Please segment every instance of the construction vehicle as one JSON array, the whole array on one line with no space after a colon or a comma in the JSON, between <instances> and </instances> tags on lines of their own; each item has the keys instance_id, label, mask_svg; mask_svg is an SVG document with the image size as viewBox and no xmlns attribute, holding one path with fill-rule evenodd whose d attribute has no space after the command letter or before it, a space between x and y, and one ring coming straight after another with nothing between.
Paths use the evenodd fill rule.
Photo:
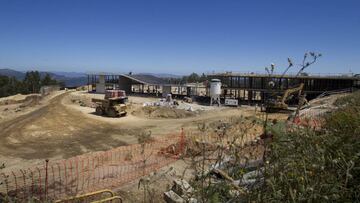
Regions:
<instances>
[{"instance_id":1,"label":"construction vehicle","mask_svg":"<svg viewBox=\"0 0 360 203\"><path fill-rule=\"evenodd\" d=\"M288 106L288 104L286 104L286 101L288 101L290 97L291 96L297 92L299 92L298 93L299 104L304 102L299 101L306 98L302 98L302 93L304 86L304 84L300 82L299 86L292 88L287 89L282 96L277 96L277 98L275 99L270 100L266 107L266 111L269 112L270 112L289 111Z\"/></svg>"},{"instance_id":2,"label":"construction vehicle","mask_svg":"<svg viewBox=\"0 0 360 203\"><path fill-rule=\"evenodd\" d=\"M126 111L127 107L126 105L127 99L126 94L124 90L107 90L105 93L105 98L103 99L98 99L92 98L92 102L96 103L96 109L95 113L98 115L105 115L111 117L115 117L126 116L127 112Z\"/></svg>"}]
</instances>

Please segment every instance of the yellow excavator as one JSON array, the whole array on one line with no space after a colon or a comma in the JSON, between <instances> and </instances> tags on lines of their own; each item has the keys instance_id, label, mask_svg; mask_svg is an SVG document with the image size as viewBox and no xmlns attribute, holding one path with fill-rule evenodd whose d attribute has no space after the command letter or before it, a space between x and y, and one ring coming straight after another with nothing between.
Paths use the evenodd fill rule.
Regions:
<instances>
[{"instance_id":1,"label":"yellow excavator","mask_svg":"<svg viewBox=\"0 0 360 203\"><path fill-rule=\"evenodd\" d=\"M268 105L267 103L266 111L269 112L270 112L289 111L288 107L288 103L287 105L286 102L289 98L289 97L297 92L298 92L299 104L304 102L300 101L306 98L301 98L303 97L302 92L304 87L304 83L300 83L299 86L292 88L287 89L282 96L277 96L277 98L269 101Z\"/></svg>"}]
</instances>

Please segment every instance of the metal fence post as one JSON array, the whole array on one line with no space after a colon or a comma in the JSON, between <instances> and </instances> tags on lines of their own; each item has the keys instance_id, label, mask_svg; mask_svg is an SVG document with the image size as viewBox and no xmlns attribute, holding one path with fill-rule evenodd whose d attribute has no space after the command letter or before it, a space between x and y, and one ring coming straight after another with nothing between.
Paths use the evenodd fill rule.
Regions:
<instances>
[{"instance_id":1,"label":"metal fence post","mask_svg":"<svg viewBox=\"0 0 360 203\"><path fill-rule=\"evenodd\" d=\"M15 171L11 171L12 174L14 178L15 186L15 195L17 195L18 189L17 178L14 172Z\"/></svg>"},{"instance_id":2,"label":"metal fence post","mask_svg":"<svg viewBox=\"0 0 360 203\"><path fill-rule=\"evenodd\" d=\"M27 193L27 187L26 183L25 170L24 172L21 168L20 171L22 173L23 181L23 192L24 190L23 198L26 199Z\"/></svg>"},{"instance_id":3,"label":"metal fence post","mask_svg":"<svg viewBox=\"0 0 360 203\"><path fill-rule=\"evenodd\" d=\"M49 160L47 159L44 161L46 162L45 165L45 200L49 199L48 198L48 166Z\"/></svg>"},{"instance_id":4,"label":"metal fence post","mask_svg":"<svg viewBox=\"0 0 360 203\"><path fill-rule=\"evenodd\" d=\"M67 173L66 160L63 162L64 170L64 175L65 177L64 176L65 180L65 194L67 191Z\"/></svg>"},{"instance_id":5,"label":"metal fence post","mask_svg":"<svg viewBox=\"0 0 360 203\"><path fill-rule=\"evenodd\" d=\"M34 177L33 172L29 167L28 171L29 169L31 176L31 182L32 180L31 187L31 196L33 196L34 192Z\"/></svg>"},{"instance_id":6,"label":"metal fence post","mask_svg":"<svg viewBox=\"0 0 360 203\"><path fill-rule=\"evenodd\" d=\"M53 193L55 199L56 197L56 182L54 169L53 165L51 165L52 177L53 189Z\"/></svg>"},{"instance_id":7,"label":"metal fence post","mask_svg":"<svg viewBox=\"0 0 360 203\"><path fill-rule=\"evenodd\" d=\"M60 196L62 192L63 182L62 184L61 173L61 167L59 163L56 163L58 168L59 182L60 187L59 188L59 196Z\"/></svg>"},{"instance_id":8,"label":"metal fence post","mask_svg":"<svg viewBox=\"0 0 360 203\"><path fill-rule=\"evenodd\" d=\"M81 169L82 183L81 190L85 189L84 188L84 181L85 183L84 174L84 160L82 157L81 162Z\"/></svg>"},{"instance_id":9,"label":"metal fence post","mask_svg":"<svg viewBox=\"0 0 360 203\"><path fill-rule=\"evenodd\" d=\"M75 162L76 166L76 194L78 191L79 181L79 177L78 162L78 157L76 157L76 164Z\"/></svg>"}]
</instances>

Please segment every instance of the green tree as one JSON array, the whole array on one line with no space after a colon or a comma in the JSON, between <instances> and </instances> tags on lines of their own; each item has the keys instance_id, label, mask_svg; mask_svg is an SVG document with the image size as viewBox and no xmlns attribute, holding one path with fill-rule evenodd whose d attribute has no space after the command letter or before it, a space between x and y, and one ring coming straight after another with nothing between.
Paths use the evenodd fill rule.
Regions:
<instances>
[{"instance_id":1,"label":"green tree","mask_svg":"<svg viewBox=\"0 0 360 203\"><path fill-rule=\"evenodd\" d=\"M0 97L4 97L16 94L18 93L22 93L23 88L22 83L23 82L19 81L14 77L0 76Z\"/></svg>"},{"instance_id":2,"label":"green tree","mask_svg":"<svg viewBox=\"0 0 360 203\"><path fill-rule=\"evenodd\" d=\"M61 84L56 81L56 80L51 78L50 74L46 74L42 80L40 77L40 75L38 71L29 71L31 72L27 72L23 81L20 81L13 77L4 76L0 75L0 97L4 97L20 93L25 94L33 93L37 93L40 91L40 87L42 86L49 85L54 85Z\"/></svg>"},{"instance_id":3,"label":"green tree","mask_svg":"<svg viewBox=\"0 0 360 203\"><path fill-rule=\"evenodd\" d=\"M203 72L200 78L199 77L199 82L203 82L209 79L207 77Z\"/></svg>"},{"instance_id":4,"label":"green tree","mask_svg":"<svg viewBox=\"0 0 360 203\"><path fill-rule=\"evenodd\" d=\"M29 71L31 72L26 72L25 79L24 78L24 83L26 87L25 93L38 93L40 89L41 83L40 75L38 71Z\"/></svg>"},{"instance_id":5,"label":"green tree","mask_svg":"<svg viewBox=\"0 0 360 203\"><path fill-rule=\"evenodd\" d=\"M57 84L57 81L51 78L53 77L49 76L51 75L47 73L46 74L42 80L41 79L41 84L42 86L55 85Z\"/></svg>"},{"instance_id":6,"label":"green tree","mask_svg":"<svg viewBox=\"0 0 360 203\"><path fill-rule=\"evenodd\" d=\"M6 76L0 76L0 97L4 97L9 95L8 86L9 82L9 78Z\"/></svg>"},{"instance_id":7,"label":"green tree","mask_svg":"<svg viewBox=\"0 0 360 203\"><path fill-rule=\"evenodd\" d=\"M187 81L187 82L191 83L196 82L198 82L200 78L198 74L194 73L193 73L189 75Z\"/></svg>"}]
</instances>

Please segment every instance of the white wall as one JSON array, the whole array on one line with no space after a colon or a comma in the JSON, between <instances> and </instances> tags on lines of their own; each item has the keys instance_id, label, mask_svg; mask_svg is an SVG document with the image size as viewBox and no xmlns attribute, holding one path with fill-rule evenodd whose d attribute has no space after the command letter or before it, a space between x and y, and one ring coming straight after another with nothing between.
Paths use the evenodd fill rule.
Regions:
<instances>
[{"instance_id":1,"label":"white wall","mask_svg":"<svg viewBox=\"0 0 360 203\"><path fill-rule=\"evenodd\" d=\"M105 93L105 76L103 75L99 75L99 80L97 84L96 85L96 92L99 93Z\"/></svg>"}]
</instances>

